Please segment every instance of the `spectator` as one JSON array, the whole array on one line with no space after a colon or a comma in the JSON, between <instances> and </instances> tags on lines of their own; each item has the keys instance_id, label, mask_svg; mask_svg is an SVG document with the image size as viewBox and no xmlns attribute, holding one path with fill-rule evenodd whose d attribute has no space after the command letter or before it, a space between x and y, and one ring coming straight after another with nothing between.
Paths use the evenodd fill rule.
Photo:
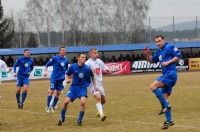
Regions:
<instances>
[{"instance_id":1,"label":"spectator","mask_svg":"<svg viewBox=\"0 0 200 132\"><path fill-rule=\"evenodd\" d=\"M119 59L118 57L118 62L120 62L124 61L123 53L122 55L121 53Z\"/></svg>"},{"instance_id":2,"label":"spectator","mask_svg":"<svg viewBox=\"0 0 200 132\"><path fill-rule=\"evenodd\" d=\"M38 63L39 66L41 66L45 65L45 63L41 57Z\"/></svg>"},{"instance_id":3,"label":"spectator","mask_svg":"<svg viewBox=\"0 0 200 132\"><path fill-rule=\"evenodd\" d=\"M72 65L74 63L77 63L77 57L76 59L75 55L71 61Z\"/></svg>"},{"instance_id":4,"label":"spectator","mask_svg":"<svg viewBox=\"0 0 200 132\"><path fill-rule=\"evenodd\" d=\"M7 62L8 67L12 67L14 63L14 60L11 56L10 54L9 59L8 57L6 64Z\"/></svg>"},{"instance_id":5,"label":"spectator","mask_svg":"<svg viewBox=\"0 0 200 132\"><path fill-rule=\"evenodd\" d=\"M114 55L113 55L111 59L110 58L110 62L117 62L117 60Z\"/></svg>"}]
</instances>

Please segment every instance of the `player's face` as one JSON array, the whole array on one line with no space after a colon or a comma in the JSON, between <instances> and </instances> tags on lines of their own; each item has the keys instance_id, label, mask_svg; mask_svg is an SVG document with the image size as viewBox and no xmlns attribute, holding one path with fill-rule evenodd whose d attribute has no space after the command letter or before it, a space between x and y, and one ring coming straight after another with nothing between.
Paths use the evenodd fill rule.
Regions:
<instances>
[{"instance_id":1,"label":"player's face","mask_svg":"<svg viewBox=\"0 0 200 132\"><path fill-rule=\"evenodd\" d=\"M59 52L60 56L64 57L66 53L66 49L65 48L61 48Z\"/></svg>"},{"instance_id":2,"label":"player's face","mask_svg":"<svg viewBox=\"0 0 200 132\"><path fill-rule=\"evenodd\" d=\"M98 51L97 50L93 50L90 55L91 57L91 58L95 59L98 58Z\"/></svg>"},{"instance_id":3,"label":"player's face","mask_svg":"<svg viewBox=\"0 0 200 132\"><path fill-rule=\"evenodd\" d=\"M155 39L155 42L158 47L161 48L163 47L165 43L164 39L163 39L160 37L159 37Z\"/></svg>"},{"instance_id":4,"label":"player's face","mask_svg":"<svg viewBox=\"0 0 200 132\"><path fill-rule=\"evenodd\" d=\"M25 57L30 57L30 51L25 51L24 54Z\"/></svg>"},{"instance_id":5,"label":"player's face","mask_svg":"<svg viewBox=\"0 0 200 132\"><path fill-rule=\"evenodd\" d=\"M86 55L82 54L81 54L78 59L78 61L82 64L84 64L86 60Z\"/></svg>"}]
</instances>

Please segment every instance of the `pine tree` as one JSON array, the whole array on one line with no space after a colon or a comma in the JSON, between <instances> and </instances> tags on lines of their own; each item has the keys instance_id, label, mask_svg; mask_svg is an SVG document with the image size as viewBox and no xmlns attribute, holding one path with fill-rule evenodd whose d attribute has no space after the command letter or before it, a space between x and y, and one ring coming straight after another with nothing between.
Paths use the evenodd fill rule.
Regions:
<instances>
[{"instance_id":1,"label":"pine tree","mask_svg":"<svg viewBox=\"0 0 200 132\"><path fill-rule=\"evenodd\" d=\"M11 41L14 34L14 27L10 32L10 20L8 19L3 19L3 8L1 4L1 0L0 1L0 48L11 48L12 44L11 46Z\"/></svg>"},{"instance_id":2,"label":"pine tree","mask_svg":"<svg viewBox=\"0 0 200 132\"><path fill-rule=\"evenodd\" d=\"M34 33L30 33L29 35L29 39L27 43L27 47L30 48L34 48L38 47L38 44L35 36Z\"/></svg>"}]
</instances>

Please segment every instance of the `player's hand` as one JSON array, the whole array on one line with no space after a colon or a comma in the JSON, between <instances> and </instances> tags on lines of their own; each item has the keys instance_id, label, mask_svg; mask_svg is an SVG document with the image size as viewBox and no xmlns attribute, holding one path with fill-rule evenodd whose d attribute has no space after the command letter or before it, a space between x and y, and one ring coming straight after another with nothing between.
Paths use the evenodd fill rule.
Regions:
<instances>
[{"instance_id":1,"label":"player's hand","mask_svg":"<svg viewBox=\"0 0 200 132\"><path fill-rule=\"evenodd\" d=\"M17 77L17 73L14 73L14 77Z\"/></svg>"},{"instance_id":2,"label":"player's hand","mask_svg":"<svg viewBox=\"0 0 200 132\"><path fill-rule=\"evenodd\" d=\"M107 69L106 72L111 73L113 72L109 69Z\"/></svg>"},{"instance_id":3,"label":"player's hand","mask_svg":"<svg viewBox=\"0 0 200 132\"><path fill-rule=\"evenodd\" d=\"M166 66L169 65L169 62L162 62L161 64L162 66Z\"/></svg>"},{"instance_id":4,"label":"player's hand","mask_svg":"<svg viewBox=\"0 0 200 132\"><path fill-rule=\"evenodd\" d=\"M29 72L26 74L30 76L30 72Z\"/></svg>"},{"instance_id":5,"label":"player's hand","mask_svg":"<svg viewBox=\"0 0 200 132\"><path fill-rule=\"evenodd\" d=\"M71 81L70 80L66 80L66 83L71 83Z\"/></svg>"},{"instance_id":6,"label":"player's hand","mask_svg":"<svg viewBox=\"0 0 200 132\"><path fill-rule=\"evenodd\" d=\"M47 74L47 71L44 71L43 73L43 77L44 75L46 78Z\"/></svg>"},{"instance_id":7,"label":"player's hand","mask_svg":"<svg viewBox=\"0 0 200 132\"><path fill-rule=\"evenodd\" d=\"M12 71L12 70L11 66L8 71L8 73Z\"/></svg>"},{"instance_id":8,"label":"player's hand","mask_svg":"<svg viewBox=\"0 0 200 132\"><path fill-rule=\"evenodd\" d=\"M148 46L147 45L144 49L145 54L150 54L150 51Z\"/></svg>"},{"instance_id":9,"label":"player's hand","mask_svg":"<svg viewBox=\"0 0 200 132\"><path fill-rule=\"evenodd\" d=\"M99 87L95 86L94 87L95 92L96 91L100 91Z\"/></svg>"},{"instance_id":10,"label":"player's hand","mask_svg":"<svg viewBox=\"0 0 200 132\"><path fill-rule=\"evenodd\" d=\"M63 87L65 88L67 85L67 81L65 79L63 82Z\"/></svg>"}]
</instances>

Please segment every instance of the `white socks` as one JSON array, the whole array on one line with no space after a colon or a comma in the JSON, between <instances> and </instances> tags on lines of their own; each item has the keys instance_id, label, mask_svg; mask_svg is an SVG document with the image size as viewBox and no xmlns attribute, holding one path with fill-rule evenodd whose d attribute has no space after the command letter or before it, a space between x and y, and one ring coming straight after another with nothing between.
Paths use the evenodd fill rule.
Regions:
<instances>
[{"instance_id":1,"label":"white socks","mask_svg":"<svg viewBox=\"0 0 200 132\"><path fill-rule=\"evenodd\" d=\"M97 109L100 116L104 115L103 114L103 111L101 103L97 103L96 106Z\"/></svg>"}]
</instances>

